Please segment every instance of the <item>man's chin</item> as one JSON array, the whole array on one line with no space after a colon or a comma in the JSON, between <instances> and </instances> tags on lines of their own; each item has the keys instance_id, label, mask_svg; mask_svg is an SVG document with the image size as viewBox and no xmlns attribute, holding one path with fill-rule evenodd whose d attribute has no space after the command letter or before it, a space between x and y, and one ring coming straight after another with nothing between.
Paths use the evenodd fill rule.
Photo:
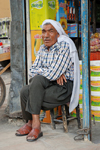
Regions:
<instances>
[{"instance_id":1,"label":"man's chin","mask_svg":"<svg viewBox=\"0 0 100 150\"><path fill-rule=\"evenodd\" d=\"M53 45L49 44L44 44L45 46L49 48L50 47Z\"/></svg>"}]
</instances>

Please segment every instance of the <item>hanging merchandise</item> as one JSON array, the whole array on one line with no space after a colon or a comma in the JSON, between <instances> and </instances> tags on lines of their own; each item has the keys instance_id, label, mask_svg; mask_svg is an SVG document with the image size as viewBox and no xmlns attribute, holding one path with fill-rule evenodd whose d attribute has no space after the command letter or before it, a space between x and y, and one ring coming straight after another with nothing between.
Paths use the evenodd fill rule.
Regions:
<instances>
[{"instance_id":1,"label":"hanging merchandise","mask_svg":"<svg viewBox=\"0 0 100 150\"><path fill-rule=\"evenodd\" d=\"M62 26L66 33L68 33L67 30L67 1L65 0L56 0L56 21L60 22Z\"/></svg>"},{"instance_id":2,"label":"hanging merchandise","mask_svg":"<svg viewBox=\"0 0 100 150\"><path fill-rule=\"evenodd\" d=\"M3 18L1 19L0 20L0 38L6 38L4 37L9 38L10 38L10 21L11 23L10 18Z\"/></svg>"},{"instance_id":3,"label":"hanging merchandise","mask_svg":"<svg viewBox=\"0 0 100 150\"><path fill-rule=\"evenodd\" d=\"M7 30L6 23L6 19L4 17L2 24L2 30L3 34L2 32L2 37L6 37L7 35Z\"/></svg>"},{"instance_id":4,"label":"hanging merchandise","mask_svg":"<svg viewBox=\"0 0 100 150\"><path fill-rule=\"evenodd\" d=\"M56 0L31 0L29 1L30 9L30 29L33 30L40 30L41 28L42 22L46 19L51 19L56 20Z\"/></svg>"},{"instance_id":5,"label":"hanging merchandise","mask_svg":"<svg viewBox=\"0 0 100 150\"><path fill-rule=\"evenodd\" d=\"M10 38L10 37L11 29L10 31L11 27L10 29L11 25L10 27L11 23L11 22L10 18L6 18L6 27L7 33L7 37Z\"/></svg>"}]
</instances>

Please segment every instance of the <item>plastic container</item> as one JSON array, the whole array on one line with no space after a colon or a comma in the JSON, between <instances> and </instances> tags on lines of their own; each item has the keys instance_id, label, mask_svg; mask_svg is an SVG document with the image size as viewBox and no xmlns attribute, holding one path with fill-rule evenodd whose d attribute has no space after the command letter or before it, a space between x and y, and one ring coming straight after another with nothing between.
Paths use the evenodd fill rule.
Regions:
<instances>
[{"instance_id":1,"label":"plastic container","mask_svg":"<svg viewBox=\"0 0 100 150\"><path fill-rule=\"evenodd\" d=\"M91 52L90 55L90 60L100 60L100 51L95 51L97 52Z\"/></svg>"},{"instance_id":2,"label":"plastic container","mask_svg":"<svg viewBox=\"0 0 100 150\"><path fill-rule=\"evenodd\" d=\"M56 0L31 0L29 1L30 11L30 29L33 30L40 30L41 28L42 22L46 19L51 19L56 20Z\"/></svg>"},{"instance_id":3,"label":"plastic container","mask_svg":"<svg viewBox=\"0 0 100 150\"><path fill-rule=\"evenodd\" d=\"M0 42L0 54L3 53L3 44L4 43Z\"/></svg>"},{"instance_id":4,"label":"plastic container","mask_svg":"<svg viewBox=\"0 0 100 150\"><path fill-rule=\"evenodd\" d=\"M93 91L91 93L91 106L100 106L100 92L95 91L97 92Z\"/></svg>"}]
</instances>

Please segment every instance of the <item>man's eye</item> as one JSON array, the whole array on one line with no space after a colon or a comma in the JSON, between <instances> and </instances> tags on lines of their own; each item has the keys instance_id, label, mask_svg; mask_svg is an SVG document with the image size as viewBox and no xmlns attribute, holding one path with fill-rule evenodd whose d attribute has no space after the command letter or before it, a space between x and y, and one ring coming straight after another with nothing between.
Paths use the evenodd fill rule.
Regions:
<instances>
[{"instance_id":1,"label":"man's eye","mask_svg":"<svg viewBox=\"0 0 100 150\"><path fill-rule=\"evenodd\" d=\"M50 32L53 32L53 30L50 30Z\"/></svg>"}]
</instances>

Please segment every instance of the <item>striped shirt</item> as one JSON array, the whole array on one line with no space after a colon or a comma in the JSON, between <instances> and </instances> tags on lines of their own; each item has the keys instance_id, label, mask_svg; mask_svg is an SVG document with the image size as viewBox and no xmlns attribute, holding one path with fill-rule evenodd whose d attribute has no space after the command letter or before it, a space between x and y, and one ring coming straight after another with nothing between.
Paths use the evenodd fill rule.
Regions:
<instances>
[{"instance_id":1,"label":"striped shirt","mask_svg":"<svg viewBox=\"0 0 100 150\"><path fill-rule=\"evenodd\" d=\"M70 53L69 44L65 42L59 42L61 43L56 42L54 45L49 48L49 52L46 46L44 44L42 45L41 46L37 54L36 60L35 61L30 69L30 73L29 75L30 77L34 77L36 75L41 75L45 77L51 81L57 80L62 74L64 74L66 78L66 79L73 80L74 74L74 65L71 60L70 55Z\"/></svg>"}]
</instances>

